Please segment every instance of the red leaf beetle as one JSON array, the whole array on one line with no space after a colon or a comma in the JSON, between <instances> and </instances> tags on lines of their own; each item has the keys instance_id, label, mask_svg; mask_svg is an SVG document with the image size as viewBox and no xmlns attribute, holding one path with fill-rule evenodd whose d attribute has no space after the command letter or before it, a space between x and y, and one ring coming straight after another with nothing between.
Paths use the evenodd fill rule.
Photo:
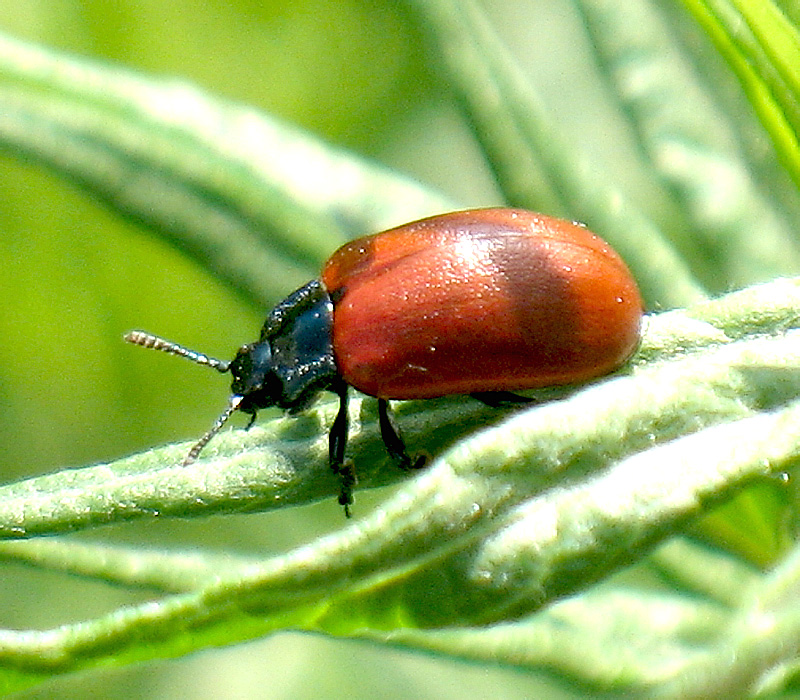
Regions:
<instances>
[{"instance_id":1,"label":"red leaf beetle","mask_svg":"<svg viewBox=\"0 0 800 700\"><path fill-rule=\"evenodd\" d=\"M523 210L502 208L461 211L428 218L346 243L326 261L320 279L309 282L277 305L268 316L257 341L241 347L231 362L217 360L139 330L125 336L131 343L162 350L233 375L230 405L188 453L185 464L192 462L235 410L251 414L251 425L259 409L274 406L294 412L304 409L322 389L339 395L339 409L329 435L329 464L341 480L339 501L348 516L356 474L344 457L348 433L348 387L378 398L380 434L392 459L404 469L422 466L422 458L411 458L389 412L389 399L426 399L452 394L470 394L489 405L528 400L510 392L579 382L608 373L626 361L638 345L643 304L635 282L621 258L604 241L581 225Z\"/></svg>"}]
</instances>

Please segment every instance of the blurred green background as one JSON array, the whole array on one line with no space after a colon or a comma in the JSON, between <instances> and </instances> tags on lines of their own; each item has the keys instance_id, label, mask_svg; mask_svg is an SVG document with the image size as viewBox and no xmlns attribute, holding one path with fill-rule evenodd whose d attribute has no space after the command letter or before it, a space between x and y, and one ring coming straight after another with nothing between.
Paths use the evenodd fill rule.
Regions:
<instances>
[{"instance_id":1,"label":"blurred green background","mask_svg":"<svg viewBox=\"0 0 800 700\"><path fill-rule=\"evenodd\" d=\"M0 433L3 482L115 458L159 444L201 435L225 403L228 386L214 373L125 345L120 338L129 328L143 328L224 358L256 335L267 310L244 302L139 226L123 220L44 170L3 153L0 157L0 294ZM432 185L466 207L500 203L487 168L403 7L392 0L184 0L178 4L167 0L4 0L0 5L0 29L15 36L156 75L190 81L217 95L248 103ZM363 644L283 633L258 642L181 659L64 678L21 698L376 698L463 698L467 688L470 697L561 697L557 686L513 670L471 665ZM487 13L523 64L564 129L597 161L621 176L629 195L655 213L667 208L658 189L638 167L636 151L603 99L584 31L569 2L557 0L486 2ZM333 501L289 512L115 526L81 535L87 539L143 542L188 549L200 542L205 548L256 554L284 551L341 524L341 512ZM43 628L101 613L132 599L116 589L4 564L0 585L0 628ZM358 507L366 511L383 496L378 493L359 495Z\"/></svg>"}]
</instances>

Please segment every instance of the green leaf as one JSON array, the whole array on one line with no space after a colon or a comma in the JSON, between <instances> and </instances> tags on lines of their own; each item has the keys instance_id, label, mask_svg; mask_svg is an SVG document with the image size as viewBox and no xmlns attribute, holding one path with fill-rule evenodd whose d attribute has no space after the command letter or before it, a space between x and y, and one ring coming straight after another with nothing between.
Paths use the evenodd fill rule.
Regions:
<instances>
[{"instance_id":1,"label":"green leaf","mask_svg":"<svg viewBox=\"0 0 800 700\"><path fill-rule=\"evenodd\" d=\"M189 592L214 581L223 573L228 575L253 563L243 557L206 552L178 553L73 541L61 538L41 538L24 541L7 541L0 543L0 559L6 562L24 563L45 570L65 573L133 588L154 589L163 593Z\"/></svg>"},{"instance_id":2,"label":"green leaf","mask_svg":"<svg viewBox=\"0 0 800 700\"><path fill-rule=\"evenodd\" d=\"M800 183L800 144L797 137L800 132L800 74L797 69L800 56L800 33L778 6L768 0L735 0L682 0L687 9L703 27L736 74L773 143L776 152L796 183Z\"/></svg>"},{"instance_id":3,"label":"green leaf","mask_svg":"<svg viewBox=\"0 0 800 700\"><path fill-rule=\"evenodd\" d=\"M350 238L452 207L444 197L354 156L337 151L313 137L253 109L208 96L184 82L151 79L0 35L0 145L36 160L79 184L121 213L147 225L253 301L263 304L306 282L333 248Z\"/></svg>"},{"instance_id":4,"label":"green leaf","mask_svg":"<svg viewBox=\"0 0 800 700\"><path fill-rule=\"evenodd\" d=\"M682 211L689 215L689 225L676 232L680 248L713 290L732 284L738 286L767 279L778 274L793 274L800 266L800 254L792 221L787 220L769 191L758 180L737 139L735 121L716 103L711 78L699 72L682 50L679 37L651 3L637 0L623 4L584 0L578 4L605 74L649 161L650 171L658 173L677 198Z\"/></svg>"},{"instance_id":5,"label":"green leaf","mask_svg":"<svg viewBox=\"0 0 800 700\"><path fill-rule=\"evenodd\" d=\"M600 590L556 604L543 613L522 621L466 631L436 631L398 630L392 637L393 641L481 661L512 656L518 664L548 669L577 685L630 695L634 693L657 698L738 697L779 692L796 669L798 621L795 591L800 580L798 566L799 548L781 566L763 576L743 569L717 555L677 541L662 547L654 557L695 564L693 576L713 573L717 582L737 581L736 608L714 601L715 596L701 597L669 592L644 592L628 587Z\"/></svg>"}]
</instances>

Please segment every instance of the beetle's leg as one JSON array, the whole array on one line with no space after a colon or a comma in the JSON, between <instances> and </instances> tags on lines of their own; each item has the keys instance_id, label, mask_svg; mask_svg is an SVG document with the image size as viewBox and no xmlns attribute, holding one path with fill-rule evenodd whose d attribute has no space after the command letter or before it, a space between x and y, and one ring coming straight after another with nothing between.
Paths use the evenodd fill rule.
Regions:
<instances>
[{"instance_id":1,"label":"beetle's leg","mask_svg":"<svg viewBox=\"0 0 800 700\"><path fill-rule=\"evenodd\" d=\"M419 455L412 458L409 454L398 428L395 423L391 414L388 401L384 399L378 399L378 412L381 435L383 441L390 456L402 470L417 469L423 467L427 459L425 455Z\"/></svg>"},{"instance_id":2,"label":"beetle's leg","mask_svg":"<svg viewBox=\"0 0 800 700\"><path fill-rule=\"evenodd\" d=\"M333 472L340 477L340 491L338 502L343 506L346 517L350 518L350 506L353 502L353 489L357 481L353 463L345 461L345 452L349 431L348 408L348 388L344 383L336 389L340 401L339 409L329 434L329 465Z\"/></svg>"},{"instance_id":3,"label":"beetle's leg","mask_svg":"<svg viewBox=\"0 0 800 700\"><path fill-rule=\"evenodd\" d=\"M471 394L472 397L490 407L495 408L507 408L536 402L536 399L519 395L508 391L491 391L489 392L476 392Z\"/></svg>"}]
</instances>

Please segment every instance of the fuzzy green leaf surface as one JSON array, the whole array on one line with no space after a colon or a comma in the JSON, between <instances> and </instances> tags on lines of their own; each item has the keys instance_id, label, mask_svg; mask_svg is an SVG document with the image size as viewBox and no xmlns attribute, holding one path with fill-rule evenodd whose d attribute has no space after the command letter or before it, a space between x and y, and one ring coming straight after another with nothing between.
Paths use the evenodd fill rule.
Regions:
<instances>
[{"instance_id":1,"label":"fuzzy green leaf surface","mask_svg":"<svg viewBox=\"0 0 800 700\"><path fill-rule=\"evenodd\" d=\"M715 553L678 539L659 548L652 558L658 562L666 559L689 574L690 588L656 592L625 585L601 587L583 595L558 602L540 613L522 620L479 629L427 631L401 629L390 635L393 643L415 646L478 661L512 658L516 664L546 669L584 688L629 695L676 699L741 697L779 691L796 670L798 630L796 593L800 578L797 565L800 550L793 551L781 565L763 575ZM713 576L715 584L702 594L694 585L696 580ZM719 587L735 583L736 590L729 600L720 600Z\"/></svg>"}]
</instances>

